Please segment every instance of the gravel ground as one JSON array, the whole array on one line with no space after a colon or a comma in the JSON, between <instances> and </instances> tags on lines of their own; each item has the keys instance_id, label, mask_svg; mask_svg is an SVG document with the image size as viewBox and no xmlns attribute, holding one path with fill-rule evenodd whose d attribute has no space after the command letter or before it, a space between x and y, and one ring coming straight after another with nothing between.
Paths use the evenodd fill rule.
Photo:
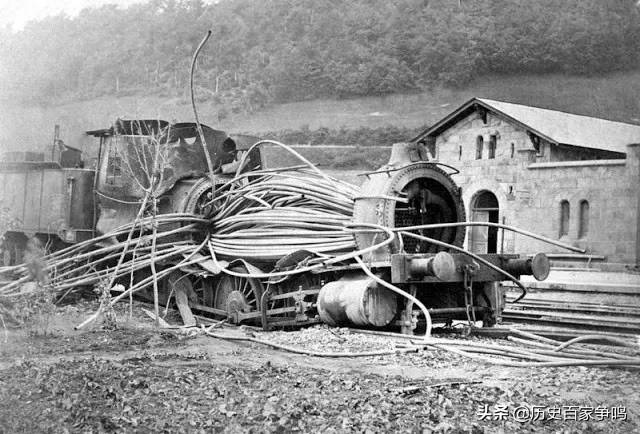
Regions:
<instances>
[{"instance_id":1,"label":"gravel ground","mask_svg":"<svg viewBox=\"0 0 640 434\"><path fill-rule=\"evenodd\" d=\"M438 350L351 359L321 358L288 353L254 343L225 341L204 336L189 337L170 331L154 331L151 321L136 307L133 320L120 320L117 330L94 329L77 333L71 328L96 306L90 303L56 310L47 336L10 329L0 351L0 433L31 432L404 432L472 433L553 432L565 433L640 432L640 375L634 371L606 368L504 368ZM298 348L327 352L355 352L393 349L406 344L395 339L318 326L293 332L254 333L261 339ZM499 342L484 338L473 338L479 342ZM124 318L125 307L119 307L119 318Z\"/></svg>"}]
</instances>

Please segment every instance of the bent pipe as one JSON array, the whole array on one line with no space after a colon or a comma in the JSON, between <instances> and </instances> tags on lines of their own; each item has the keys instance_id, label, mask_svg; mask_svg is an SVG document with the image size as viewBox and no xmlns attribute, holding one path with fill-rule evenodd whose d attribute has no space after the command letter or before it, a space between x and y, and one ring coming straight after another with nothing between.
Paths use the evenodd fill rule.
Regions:
<instances>
[{"instance_id":1,"label":"bent pipe","mask_svg":"<svg viewBox=\"0 0 640 434\"><path fill-rule=\"evenodd\" d=\"M453 223L444 223L410 226L399 228L393 228L394 231L406 231L435 228L446 227L471 226L483 226L500 228L524 235L534 239L572 251L579 253L586 253L585 249L578 248L531 232L525 231L515 227L497 223L485 222L457 222Z\"/></svg>"}]
</instances>

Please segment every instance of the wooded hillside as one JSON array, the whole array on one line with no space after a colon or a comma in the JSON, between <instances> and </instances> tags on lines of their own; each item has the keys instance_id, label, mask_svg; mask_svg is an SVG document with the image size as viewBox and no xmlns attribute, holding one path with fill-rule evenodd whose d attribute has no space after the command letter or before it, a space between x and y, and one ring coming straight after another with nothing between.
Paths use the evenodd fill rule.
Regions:
<instances>
[{"instance_id":1,"label":"wooded hillside","mask_svg":"<svg viewBox=\"0 0 640 434\"><path fill-rule=\"evenodd\" d=\"M208 5L199 0L155 0L123 9L110 6L84 11L77 17L58 16L29 24L15 35L4 29L0 35L0 68L1 96L16 101L44 103L93 98L103 95L145 95L180 96L187 95L189 66L194 49L209 28L214 32L199 60L196 79L198 98L220 102L219 120L234 112L248 112L267 103L323 98L338 98L426 90L435 85L464 86L483 74L560 73L587 75L637 69L640 53L640 10L633 0L459 0L224 0Z\"/></svg>"}]
</instances>

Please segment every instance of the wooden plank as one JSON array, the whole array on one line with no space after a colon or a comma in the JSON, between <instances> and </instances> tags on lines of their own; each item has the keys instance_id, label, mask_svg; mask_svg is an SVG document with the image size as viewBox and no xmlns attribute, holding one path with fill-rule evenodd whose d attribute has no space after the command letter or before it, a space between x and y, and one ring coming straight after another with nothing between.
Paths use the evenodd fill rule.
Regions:
<instances>
[{"instance_id":1,"label":"wooden plank","mask_svg":"<svg viewBox=\"0 0 640 434\"><path fill-rule=\"evenodd\" d=\"M176 303L182 319L185 326L196 326L196 321L190 307L189 308L188 292L190 288L190 284L188 286L180 281L177 282L175 289L175 297ZM185 281L187 279L182 279Z\"/></svg>"},{"instance_id":2,"label":"wooden plank","mask_svg":"<svg viewBox=\"0 0 640 434\"><path fill-rule=\"evenodd\" d=\"M631 284L610 284L606 283L588 284L578 284L559 282L525 282L525 286L532 291L540 291L538 292L551 291L582 292L591 293L622 294L627 294L640 295L640 286ZM503 285L507 288L518 288L510 282L504 282Z\"/></svg>"},{"instance_id":3,"label":"wooden plank","mask_svg":"<svg viewBox=\"0 0 640 434\"><path fill-rule=\"evenodd\" d=\"M525 298L517 304L527 303L536 304L548 304L552 303L561 305L565 305L589 307L600 307L605 306L635 309L635 308L640 309L640 304L637 306L631 306L627 303L622 304L616 303L589 302L585 301L570 301L558 300L543 298ZM507 294L507 303L517 299L516 294ZM614 297L608 296L607 300L618 301L619 297ZM620 297L623 301L627 297ZM592 300L588 296L587 299ZM640 301L640 297L638 297L638 301Z\"/></svg>"},{"instance_id":4,"label":"wooden plank","mask_svg":"<svg viewBox=\"0 0 640 434\"><path fill-rule=\"evenodd\" d=\"M503 317L516 318L526 318L534 320L542 320L558 322L569 322L588 325L594 325L598 324L605 325L612 325L619 324L640 330L640 319L636 319L625 317L610 317L579 315L550 315L548 312L532 311L527 310L523 311L505 310L502 315Z\"/></svg>"},{"instance_id":5,"label":"wooden plank","mask_svg":"<svg viewBox=\"0 0 640 434\"><path fill-rule=\"evenodd\" d=\"M536 301L550 302L562 304L565 303L575 304L590 303L604 305L610 305L627 306L640 308L640 295L622 294L583 293L575 292L550 291L545 293L537 292L529 292L526 297L522 300L527 302ZM521 293L518 291L511 291L507 293L507 297L515 298Z\"/></svg>"},{"instance_id":6,"label":"wooden plank","mask_svg":"<svg viewBox=\"0 0 640 434\"><path fill-rule=\"evenodd\" d=\"M544 317L554 316L588 321L589 320L599 320L608 321L617 318L620 320L627 321L634 323L640 324L640 318L635 318L624 315L603 315L573 314L565 313L561 315L542 310L528 309L519 309L507 308L504 312L519 314L536 315Z\"/></svg>"},{"instance_id":7,"label":"wooden plank","mask_svg":"<svg viewBox=\"0 0 640 434\"><path fill-rule=\"evenodd\" d=\"M518 322L530 326L534 326L551 325L556 326L563 325L574 330L589 330L597 334L602 334L603 332L624 333L632 333L636 334L640 332L640 327L624 324L626 323L602 323L594 322L586 324L581 322L569 321L563 320L556 318L531 318L512 316L507 315L504 318L514 322Z\"/></svg>"},{"instance_id":8,"label":"wooden plank","mask_svg":"<svg viewBox=\"0 0 640 434\"><path fill-rule=\"evenodd\" d=\"M539 301L532 302L530 301L522 301L512 305L511 309L526 308L534 308L552 310L587 312L612 313L617 314L634 316L635 315L640 316L640 308L612 305L589 304L577 303L563 303ZM508 300L507 303L511 303L514 299Z\"/></svg>"}]
</instances>

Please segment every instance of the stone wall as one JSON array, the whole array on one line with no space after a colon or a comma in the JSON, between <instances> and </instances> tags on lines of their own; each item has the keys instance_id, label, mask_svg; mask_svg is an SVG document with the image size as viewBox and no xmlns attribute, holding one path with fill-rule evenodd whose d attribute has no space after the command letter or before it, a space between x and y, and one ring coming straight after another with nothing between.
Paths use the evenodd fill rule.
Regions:
<instances>
[{"instance_id":1,"label":"stone wall","mask_svg":"<svg viewBox=\"0 0 640 434\"><path fill-rule=\"evenodd\" d=\"M636 173L636 183L631 182L634 177L633 168L627 165L625 160L602 160L567 163L538 163L530 165L527 170L528 181L523 179L522 183L528 183L531 192L529 204L518 220L520 224L543 235L586 249L588 253L605 256L608 262L636 263L638 196L638 182ZM563 200L569 202L569 212L568 235L560 237L560 205ZM581 201L587 201L589 209L588 214L588 227L585 234L579 234ZM535 246L544 247L538 243L522 242L516 244L516 248L525 248ZM560 248L544 250L562 252Z\"/></svg>"}]
</instances>

